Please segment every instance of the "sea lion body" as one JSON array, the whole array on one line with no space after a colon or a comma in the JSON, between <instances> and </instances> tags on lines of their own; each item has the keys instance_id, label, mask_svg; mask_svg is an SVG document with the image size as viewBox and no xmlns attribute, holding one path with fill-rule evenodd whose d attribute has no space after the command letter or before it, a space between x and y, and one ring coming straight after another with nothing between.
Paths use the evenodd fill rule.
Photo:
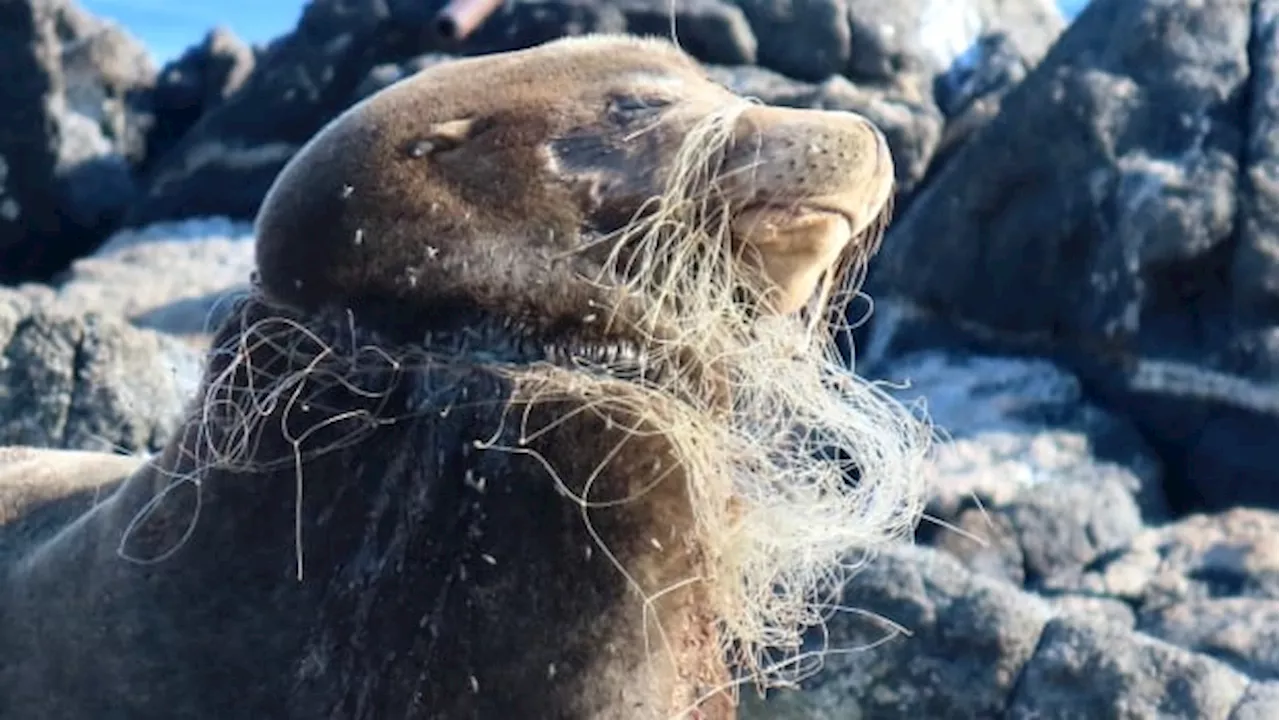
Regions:
<instances>
[{"instance_id":1,"label":"sea lion body","mask_svg":"<svg viewBox=\"0 0 1280 720\"><path fill-rule=\"evenodd\" d=\"M715 555L701 542L691 481L659 411L644 411L645 387L619 376L573 385L581 357L614 359L647 345L627 307L611 306L621 279L599 248L668 186L686 135L703 118L739 101L676 49L656 41L590 37L447 64L403 81L353 108L326 127L282 172L258 216L258 289L218 331L198 402L166 451L120 482L115 469L51 495L7 489L11 510L0 529L5 575L0 590L0 714L5 717L192 718L733 718L731 674L708 584ZM751 106L735 114L719 171L735 242L756 249L749 266L773 283L768 308L784 314L801 308L848 245L884 208L892 183L892 164L879 131L857 115ZM109 493L54 533L21 520L84 501L81 484ZM608 402L635 392L634 406Z\"/></svg>"}]
</instances>

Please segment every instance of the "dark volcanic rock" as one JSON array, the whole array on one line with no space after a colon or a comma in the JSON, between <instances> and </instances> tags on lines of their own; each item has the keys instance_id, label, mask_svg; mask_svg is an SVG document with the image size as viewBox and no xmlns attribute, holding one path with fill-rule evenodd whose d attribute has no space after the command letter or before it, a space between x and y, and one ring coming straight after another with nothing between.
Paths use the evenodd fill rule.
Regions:
<instances>
[{"instance_id":1,"label":"dark volcanic rock","mask_svg":"<svg viewBox=\"0 0 1280 720\"><path fill-rule=\"evenodd\" d=\"M1064 618L1052 620L1045 628L1034 655L1027 664L1010 701L1006 717L1022 720L1085 718L1225 718L1241 700L1249 683L1248 678L1209 658L1107 624Z\"/></svg>"},{"instance_id":2,"label":"dark volcanic rock","mask_svg":"<svg viewBox=\"0 0 1280 720\"><path fill-rule=\"evenodd\" d=\"M935 172L946 164L954 152L978 130L998 114L1004 96L1022 81L1033 65L1019 53L1018 48L1006 34L998 33L983 36L944 73L935 79L933 91L936 102L947 120L935 157L930 166L930 171Z\"/></svg>"},{"instance_id":3,"label":"dark volcanic rock","mask_svg":"<svg viewBox=\"0 0 1280 720\"><path fill-rule=\"evenodd\" d=\"M626 31L627 21L622 8L616 3L593 0L519 0L505 3L479 28L461 44L460 53L473 55L524 49L562 37L596 33L621 33Z\"/></svg>"},{"instance_id":4,"label":"dark volcanic rock","mask_svg":"<svg viewBox=\"0 0 1280 720\"><path fill-rule=\"evenodd\" d=\"M255 60L254 51L227 28L217 27L208 33L200 44L189 49L180 57L161 68L152 96L152 105L156 123L148 137L149 156L153 159L164 156L202 116L218 106L243 85L253 68Z\"/></svg>"},{"instance_id":5,"label":"dark volcanic rock","mask_svg":"<svg viewBox=\"0 0 1280 720\"><path fill-rule=\"evenodd\" d=\"M757 40L740 3L723 0L684 0L674 4L666 0L515 0L503 4L470 36L456 48L448 48L466 56L523 49L563 37L595 33L624 33L673 39L689 54L704 62L724 64L753 64L757 58Z\"/></svg>"},{"instance_id":6,"label":"dark volcanic rock","mask_svg":"<svg viewBox=\"0 0 1280 720\"><path fill-rule=\"evenodd\" d=\"M819 81L843 71L848 64L851 53L851 32L848 20L849 8L847 0L738 0L759 39L759 62L766 67L800 80Z\"/></svg>"},{"instance_id":7,"label":"dark volcanic rock","mask_svg":"<svg viewBox=\"0 0 1280 720\"><path fill-rule=\"evenodd\" d=\"M818 674L804 680L801 691L774 691L766 702L744 690L743 720L886 719L893 717L1033 717L1068 720L1089 717L1168 717L1172 719L1261 719L1278 706L1274 682L1266 682L1271 666L1234 669L1204 651L1203 642L1186 648L1132 630L1132 613L1112 597L1069 596L1048 602L996 580L972 573L944 553L920 548L899 548L880 554L853 578L842 601L849 611L837 612L829 622L823 644L831 651ZM1266 624L1236 629L1234 634L1274 635L1280 624L1260 610L1251 617ZM1210 618L1187 635L1211 633L1220 619Z\"/></svg>"},{"instance_id":8,"label":"dark volcanic rock","mask_svg":"<svg viewBox=\"0 0 1280 720\"><path fill-rule=\"evenodd\" d=\"M908 402L921 401L929 419L947 439L936 450L929 468L931 490L919 539L948 551L976 571L1035 589L1060 576L1077 577L1095 558L1124 548L1143 529L1143 519L1167 518L1158 468L1133 428L1086 402L1077 380L1068 373L1043 360L918 353L873 372L875 377L907 385L893 394Z\"/></svg>"},{"instance_id":9,"label":"dark volcanic rock","mask_svg":"<svg viewBox=\"0 0 1280 720\"><path fill-rule=\"evenodd\" d=\"M842 602L856 612L837 613L828 624L830 650L839 651L825 658L822 673L805 682L801 691L776 691L768 702L759 702L745 689L743 720L799 720L810 718L987 718L1000 716L1023 668L1035 651L1042 629L1053 615L1047 604L1002 582L974 575L949 556L921 548L904 548L881 554L854 577Z\"/></svg>"},{"instance_id":10,"label":"dark volcanic rock","mask_svg":"<svg viewBox=\"0 0 1280 720\"><path fill-rule=\"evenodd\" d=\"M40 305L9 291L0 291L0 444L123 452L159 450L172 433L199 378L200 358L194 350L173 339L128 326L121 320L95 315L77 315Z\"/></svg>"},{"instance_id":11,"label":"dark volcanic rock","mask_svg":"<svg viewBox=\"0 0 1280 720\"><path fill-rule=\"evenodd\" d=\"M1248 274L1260 261L1239 259L1275 256L1274 211L1275 201L1275 65L1259 56L1275 49L1275 2L1261 2L1255 14L1246 0L1198 3L1169 0L1095 0L1032 74L1003 100L1003 111L944 167L893 228L871 273L872 296L900 296L964 329L968 338L1053 355L1068 363L1084 378L1089 390L1131 415L1172 472L1170 498L1176 507L1277 506L1277 302L1273 272Z\"/></svg>"},{"instance_id":12,"label":"dark volcanic rock","mask_svg":"<svg viewBox=\"0 0 1280 720\"><path fill-rule=\"evenodd\" d=\"M672 38L673 28L676 42L694 58L707 63L726 65L754 65L757 60L758 42L745 15L739 6L722 0L683 0L673 5L668 2L649 0L615 0L624 13L628 34Z\"/></svg>"},{"instance_id":13,"label":"dark volcanic rock","mask_svg":"<svg viewBox=\"0 0 1280 720\"><path fill-rule=\"evenodd\" d=\"M949 119L961 117L977 99L1001 94L1019 84L1033 65L1019 53L1016 45L1005 33L983 35L943 73L935 79L934 96L940 109Z\"/></svg>"},{"instance_id":14,"label":"dark volcanic rock","mask_svg":"<svg viewBox=\"0 0 1280 720\"><path fill-rule=\"evenodd\" d=\"M1275 511L1239 509L1212 516L1192 516L1171 524L1145 530L1122 550L1099 558L1079 578L1061 578L1069 591L1122 600L1136 609L1138 629L1166 641L1219 659L1258 679L1271 679L1280 674L1280 659L1276 658L1280 637L1277 598L1280 594L1280 521Z\"/></svg>"},{"instance_id":15,"label":"dark volcanic rock","mask_svg":"<svg viewBox=\"0 0 1280 720\"><path fill-rule=\"evenodd\" d=\"M853 48L845 73L856 81L883 84L912 83L927 89L937 77L954 69L962 71L989 63L984 38L1002 35L1016 56L1028 67L1037 64L1066 25L1055 3L1050 0L905 0L889 3L878 0L850 0L848 4Z\"/></svg>"},{"instance_id":16,"label":"dark volcanic rock","mask_svg":"<svg viewBox=\"0 0 1280 720\"><path fill-rule=\"evenodd\" d=\"M700 61L725 64L752 64L757 59L757 40L744 12L738 5L722 0L690 0L672 4L666 0L612 0L608 2L593 0L519 0L505 3L471 36L457 48L462 54L473 55L529 48L561 37L597 33L625 33L671 39L673 26L680 46Z\"/></svg>"},{"instance_id":17,"label":"dark volcanic rock","mask_svg":"<svg viewBox=\"0 0 1280 720\"><path fill-rule=\"evenodd\" d=\"M1167 519L1167 510L1161 487L1162 476L1156 460L1129 423L1089 403L1077 378L1053 363L1040 359L971 355L933 351L910 354L886 363L874 364L875 358L859 358L862 373L902 387L891 392L905 403L922 403L927 418L947 439L936 448L931 470L934 474L929 513L940 520L953 521L976 499L985 508L1004 506L1023 495L1051 494L1059 483L1090 482L1115 485L1132 497L1148 521Z\"/></svg>"},{"instance_id":18,"label":"dark volcanic rock","mask_svg":"<svg viewBox=\"0 0 1280 720\"><path fill-rule=\"evenodd\" d=\"M1139 512L1132 498L1121 484L1111 477L1062 477L1049 486L1025 489L1012 500L998 505L964 510L954 524L964 534L939 531L937 544L963 560L970 568L1036 590L1062 576L1075 577L1089 564L1108 553L1123 549L1142 528Z\"/></svg>"},{"instance_id":19,"label":"dark volcanic rock","mask_svg":"<svg viewBox=\"0 0 1280 720\"><path fill-rule=\"evenodd\" d=\"M1044 600L997 580L973 574L946 554L922 548L901 548L882 553L854 577L841 602L853 611L836 613L827 625L827 647L831 650L820 672L802 682L802 691L774 691L765 702L744 690L743 720L779 720L903 718L1132 718L1227 719L1233 711L1256 712L1267 707L1268 689L1211 657L1137 633L1107 613L1059 612Z\"/></svg>"},{"instance_id":20,"label":"dark volcanic rock","mask_svg":"<svg viewBox=\"0 0 1280 720\"><path fill-rule=\"evenodd\" d=\"M47 278L96 245L116 226L136 192L130 165L143 160L148 119L144 97L155 77L143 47L115 26L100 21L64 0L16 0L0 5L0 68L4 68L4 81L0 86L0 283Z\"/></svg>"},{"instance_id":21,"label":"dark volcanic rock","mask_svg":"<svg viewBox=\"0 0 1280 720\"><path fill-rule=\"evenodd\" d=\"M430 16L421 4L362 0L348 3L337 0L317 0L307 6L295 30L266 49L239 90L202 116L177 144L152 167L146 194L130 210L125 223L137 227L158 221L199 216L226 216L237 219L251 219L279 169L317 130L349 104L357 86L376 64L407 58L426 50L423 29Z\"/></svg>"},{"instance_id":22,"label":"dark volcanic rock","mask_svg":"<svg viewBox=\"0 0 1280 720\"><path fill-rule=\"evenodd\" d=\"M1262 0L1254 4L1253 27L1249 53L1251 81L1247 89L1250 107L1247 122L1248 131L1241 170L1241 192L1239 196L1239 238L1232 269L1236 300L1244 310L1262 313L1274 312L1280 268L1277 258L1280 209L1278 183L1280 140L1277 124L1280 111L1280 83L1277 66L1280 49L1277 42L1278 4L1275 0Z\"/></svg>"}]
</instances>

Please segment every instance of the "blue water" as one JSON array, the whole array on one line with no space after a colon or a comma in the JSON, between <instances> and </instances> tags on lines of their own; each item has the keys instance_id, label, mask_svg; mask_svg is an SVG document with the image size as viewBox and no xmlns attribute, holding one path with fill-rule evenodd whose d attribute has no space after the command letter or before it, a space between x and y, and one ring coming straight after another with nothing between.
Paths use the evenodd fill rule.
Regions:
<instances>
[{"instance_id":1,"label":"blue water","mask_svg":"<svg viewBox=\"0 0 1280 720\"><path fill-rule=\"evenodd\" d=\"M159 65L177 57L188 47L198 42L213 25L222 24L230 28L243 39L251 43L264 43L291 30L299 16L306 0L81 0L81 4L94 14L114 20L126 28L146 45ZM1059 0L1059 5L1068 17L1073 17L1087 4L1088 0Z\"/></svg>"}]
</instances>

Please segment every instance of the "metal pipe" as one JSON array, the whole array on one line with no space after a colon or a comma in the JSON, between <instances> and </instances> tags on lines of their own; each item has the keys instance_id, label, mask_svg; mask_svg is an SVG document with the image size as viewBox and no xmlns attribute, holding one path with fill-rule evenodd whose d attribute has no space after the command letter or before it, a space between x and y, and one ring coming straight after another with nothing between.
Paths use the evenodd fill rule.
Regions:
<instances>
[{"instance_id":1,"label":"metal pipe","mask_svg":"<svg viewBox=\"0 0 1280 720\"><path fill-rule=\"evenodd\" d=\"M450 0L439 12L434 19L433 27L438 37L448 42L458 42L464 40L503 4L504 0Z\"/></svg>"}]
</instances>

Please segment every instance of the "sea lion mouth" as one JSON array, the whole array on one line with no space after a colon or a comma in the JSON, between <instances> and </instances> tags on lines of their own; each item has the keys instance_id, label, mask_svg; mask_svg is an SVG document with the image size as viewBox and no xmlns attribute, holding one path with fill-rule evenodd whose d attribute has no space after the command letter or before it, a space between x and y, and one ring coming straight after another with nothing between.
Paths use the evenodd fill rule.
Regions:
<instances>
[{"instance_id":1,"label":"sea lion mouth","mask_svg":"<svg viewBox=\"0 0 1280 720\"><path fill-rule=\"evenodd\" d=\"M873 213L862 207L854 208L838 200L817 199L784 203L773 201L749 204L733 216L731 227L735 241L749 248L749 258L753 259L776 289L770 303L776 311L787 315L813 303L815 296L825 292L822 277L841 266L843 260L867 256L874 252L878 239L876 230L883 208L877 207Z\"/></svg>"},{"instance_id":2,"label":"sea lion mouth","mask_svg":"<svg viewBox=\"0 0 1280 720\"><path fill-rule=\"evenodd\" d=\"M757 243L762 232L781 231L828 222L834 223L839 231L836 236L847 245L864 237L869 229L883 218L889 198L869 206L862 203L845 202L840 198L807 198L790 201L769 200L752 202L745 205L734 214L733 222L734 234Z\"/></svg>"},{"instance_id":3,"label":"sea lion mouth","mask_svg":"<svg viewBox=\"0 0 1280 720\"><path fill-rule=\"evenodd\" d=\"M741 239L756 243L767 242L769 235L784 234L799 229L821 225L828 225L836 231L835 236L847 242L853 240L857 233L858 221L854 213L846 209L818 203L801 202L791 203L761 202L747 205L735 215L733 222L734 234Z\"/></svg>"}]
</instances>

